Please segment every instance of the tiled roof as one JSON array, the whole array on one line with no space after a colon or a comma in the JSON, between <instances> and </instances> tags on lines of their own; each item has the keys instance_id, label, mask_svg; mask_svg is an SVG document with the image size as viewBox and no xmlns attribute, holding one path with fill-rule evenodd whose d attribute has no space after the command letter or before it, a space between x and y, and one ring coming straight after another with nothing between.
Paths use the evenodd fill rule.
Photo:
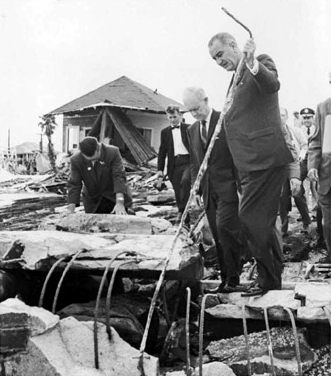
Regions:
<instances>
[{"instance_id":1,"label":"tiled roof","mask_svg":"<svg viewBox=\"0 0 331 376\"><path fill-rule=\"evenodd\" d=\"M85 108L100 106L111 106L142 110L145 111L166 113L164 110L168 104L179 105L184 111L184 106L176 101L152 90L147 87L132 80L125 76L122 76L116 80L102 86L50 112L49 114L61 114L69 112L81 110Z\"/></svg>"}]
</instances>

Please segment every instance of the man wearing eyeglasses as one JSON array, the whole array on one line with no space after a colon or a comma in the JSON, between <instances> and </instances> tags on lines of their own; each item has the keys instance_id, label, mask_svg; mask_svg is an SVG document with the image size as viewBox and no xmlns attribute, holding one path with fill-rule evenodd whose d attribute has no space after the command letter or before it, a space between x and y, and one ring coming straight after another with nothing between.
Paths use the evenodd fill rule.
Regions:
<instances>
[{"instance_id":1,"label":"man wearing eyeglasses","mask_svg":"<svg viewBox=\"0 0 331 376\"><path fill-rule=\"evenodd\" d=\"M195 200L198 206L202 206L201 195L203 199L203 203L211 232L215 242L222 281L216 292L228 293L239 291L243 288L239 285L243 262L247 259L248 246L242 230L238 215L238 195L233 162L225 140L224 130L219 134L212 151L208 163L208 167L201 181ZM202 88L190 87L183 92L183 101L186 108L197 121L187 129L191 160L191 175L192 185L195 181L202 163L212 135L221 113L212 109L209 105L207 96Z\"/></svg>"},{"instance_id":2,"label":"man wearing eyeglasses","mask_svg":"<svg viewBox=\"0 0 331 376\"><path fill-rule=\"evenodd\" d=\"M318 188L318 201L322 211L323 219L323 232L328 254L322 259L318 261L321 263L331 263L331 98L328 98L317 106L316 115L316 131L311 138L308 151L308 177L313 181L319 183ZM328 78L331 85L331 71Z\"/></svg>"},{"instance_id":3,"label":"man wearing eyeglasses","mask_svg":"<svg viewBox=\"0 0 331 376\"><path fill-rule=\"evenodd\" d=\"M182 115L180 111L180 107L175 105L170 105L165 109L170 125L161 131L161 139L158 157L158 170L157 174L159 187L162 183L166 160L167 158L167 174L174 190L178 211L177 221L180 221L189 198L191 182L190 179L190 157L188 149L188 141L186 132L188 125L182 122ZM190 220L189 214L185 219L185 224L189 226Z\"/></svg>"}]
</instances>

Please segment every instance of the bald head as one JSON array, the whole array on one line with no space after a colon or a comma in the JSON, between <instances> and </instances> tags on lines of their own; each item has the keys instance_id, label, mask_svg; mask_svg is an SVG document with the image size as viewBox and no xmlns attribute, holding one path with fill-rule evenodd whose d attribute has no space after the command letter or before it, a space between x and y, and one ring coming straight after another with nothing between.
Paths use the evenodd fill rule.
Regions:
<instances>
[{"instance_id":1,"label":"bald head","mask_svg":"<svg viewBox=\"0 0 331 376\"><path fill-rule=\"evenodd\" d=\"M186 88L183 94L183 100L184 104L187 109L196 120L205 120L208 116L211 110L208 103L208 98L205 93L204 89L197 87L190 87Z\"/></svg>"}]
</instances>

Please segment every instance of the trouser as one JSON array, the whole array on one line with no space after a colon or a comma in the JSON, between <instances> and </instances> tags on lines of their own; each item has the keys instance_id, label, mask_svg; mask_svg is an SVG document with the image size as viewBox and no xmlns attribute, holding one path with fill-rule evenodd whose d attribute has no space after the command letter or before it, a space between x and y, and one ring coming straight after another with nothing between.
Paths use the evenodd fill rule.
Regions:
<instances>
[{"instance_id":1,"label":"trouser","mask_svg":"<svg viewBox=\"0 0 331 376\"><path fill-rule=\"evenodd\" d=\"M318 202L322 212L322 218L323 232L324 238L327 248L329 258L331 259L331 189L324 195L323 195L319 193Z\"/></svg>"},{"instance_id":2,"label":"trouser","mask_svg":"<svg viewBox=\"0 0 331 376\"><path fill-rule=\"evenodd\" d=\"M214 240L217 251L218 259L221 275L222 282L235 286L239 284L240 280L240 275L242 271L242 267L245 261L248 250L247 242L242 229L238 214L238 201L232 202L223 201L221 196L214 192L209 195L208 206L205 211Z\"/></svg>"},{"instance_id":3,"label":"trouser","mask_svg":"<svg viewBox=\"0 0 331 376\"><path fill-rule=\"evenodd\" d=\"M187 203L190 195L191 184L190 173L190 166L189 161L190 163L189 155L184 155L182 156L175 157L175 164L173 173L170 180L174 189L177 206L180 213L184 212Z\"/></svg>"},{"instance_id":4,"label":"trouser","mask_svg":"<svg viewBox=\"0 0 331 376\"><path fill-rule=\"evenodd\" d=\"M246 234L250 247L251 252L257 263L257 269L258 273L257 282L263 289L268 290L281 288L281 276L283 264L282 239L276 227L276 222L282 186L286 178L287 171L285 166L281 166L274 168L244 173L240 172L239 175L241 185L242 195L239 207L239 216Z\"/></svg>"}]
</instances>

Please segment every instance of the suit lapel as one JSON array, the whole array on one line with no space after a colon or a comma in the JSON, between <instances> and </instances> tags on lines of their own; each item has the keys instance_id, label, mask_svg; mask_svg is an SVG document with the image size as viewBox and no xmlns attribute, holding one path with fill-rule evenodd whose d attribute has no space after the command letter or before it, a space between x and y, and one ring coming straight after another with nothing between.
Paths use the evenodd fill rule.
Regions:
<instances>
[{"instance_id":1,"label":"suit lapel","mask_svg":"<svg viewBox=\"0 0 331 376\"><path fill-rule=\"evenodd\" d=\"M210 140L213 134L217 123L219 118L219 116L213 109L212 113L209 126L207 139L207 143L206 147L208 147Z\"/></svg>"}]
</instances>

